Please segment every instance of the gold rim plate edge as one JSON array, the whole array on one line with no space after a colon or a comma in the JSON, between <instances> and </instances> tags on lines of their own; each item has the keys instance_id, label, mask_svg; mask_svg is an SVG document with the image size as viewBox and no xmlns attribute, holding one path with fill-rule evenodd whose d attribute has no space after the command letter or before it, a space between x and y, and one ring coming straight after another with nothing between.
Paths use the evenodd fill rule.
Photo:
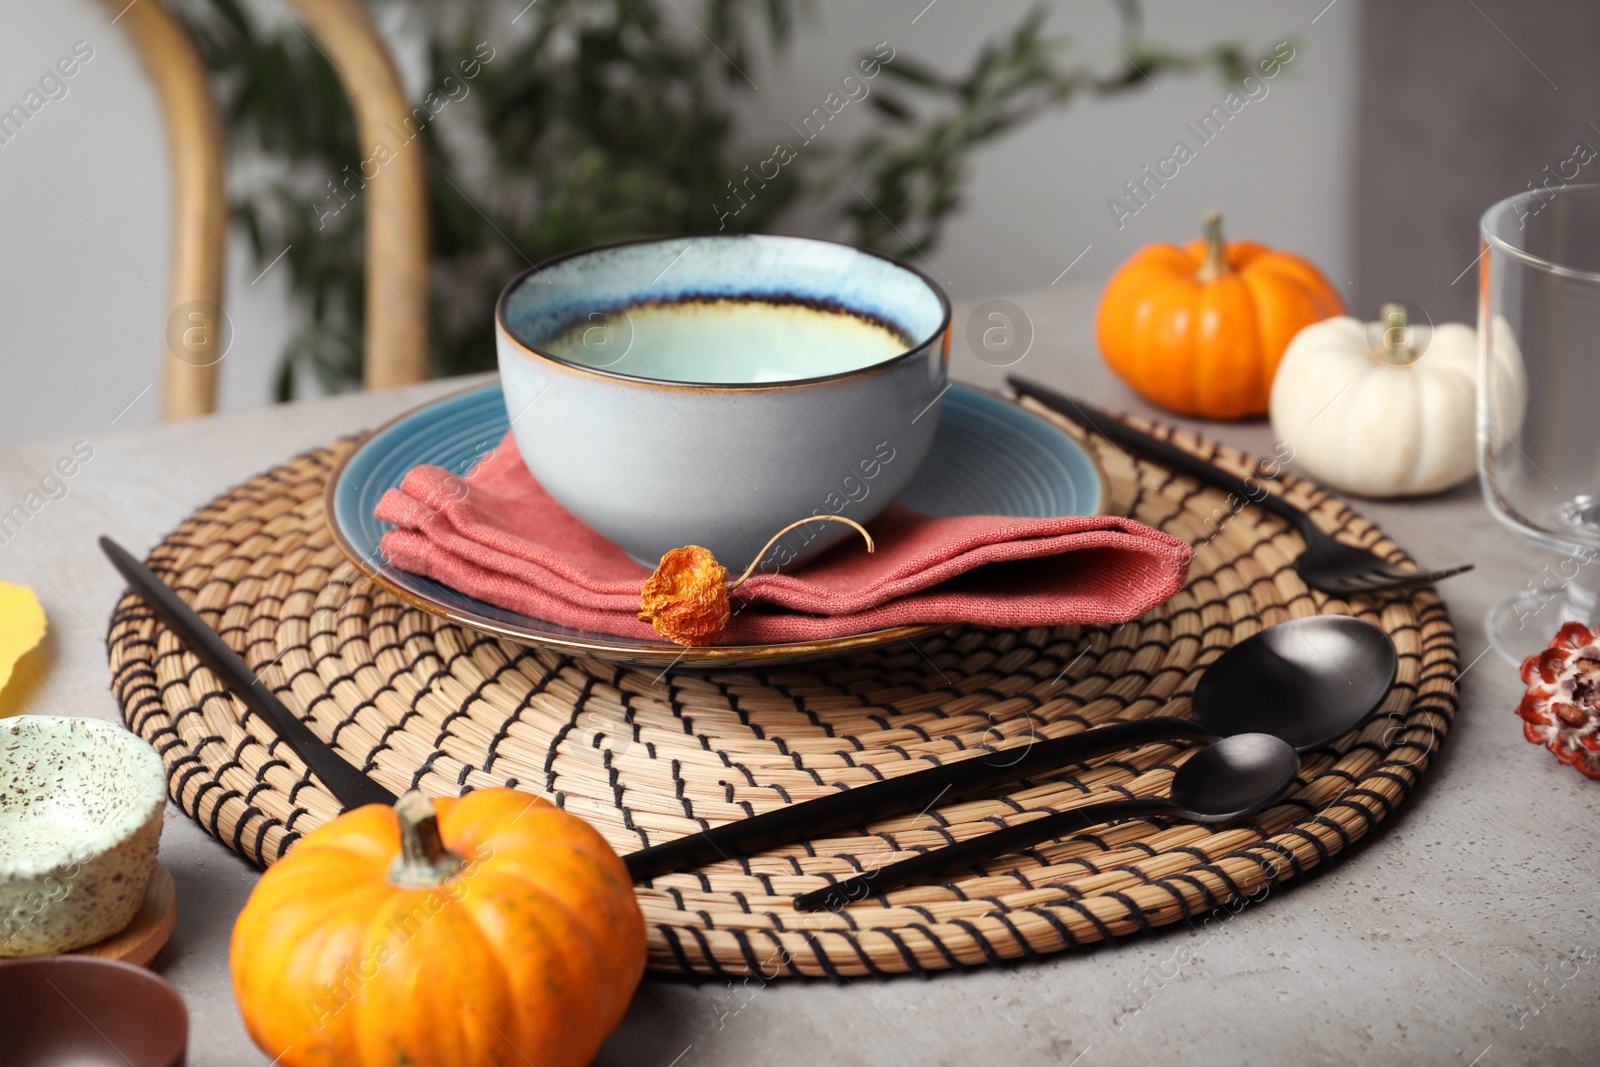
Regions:
<instances>
[{"instance_id":1,"label":"gold rim plate edge","mask_svg":"<svg viewBox=\"0 0 1600 1067\"><path fill-rule=\"evenodd\" d=\"M388 578L354 547L337 521L334 499L345 470L342 465L331 472L322 495L324 519L341 554L367 579L410 606L457 625L528 646L550 648L569 655L584 655L629 665L664 666L668 669L728 668L798 662L870 648L946 630L961 623L912 624L824 640L753 645L723 645L685 647L646 645L619 638L578 638L529 627L506 624L468 614L416 595ZM1106 515L1109 506L1110 482L1097 454L1046 412L1034 409L996 391L961 383L965 387L1003 400L1065 432L1084 452L1096 473L1101 491L1092 516ZM485 382L435 398L402 412L364 434L356 449L383 431L426 408L485 387Z\"/></svg>"}]
</instances>

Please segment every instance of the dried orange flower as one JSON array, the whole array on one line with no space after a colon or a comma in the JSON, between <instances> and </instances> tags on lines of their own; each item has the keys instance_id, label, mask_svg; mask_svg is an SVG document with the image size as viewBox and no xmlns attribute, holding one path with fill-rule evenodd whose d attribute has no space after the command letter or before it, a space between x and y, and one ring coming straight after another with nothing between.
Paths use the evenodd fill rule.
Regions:
<instances>
[{"instance_id":1,"label":"dried orange flower","mask_svg":"<svg viewBox=\"0 0 1600 1067\"><path fill-rule=\"evenodd\" d=\"M876 551L872 537L858 522L837 515L821 515L791 523L773 536L737 580L728 581L726 570L708 549L693 545L667 551L641 589L639 619L650 624L659 635L671 642L686 646L703 646L712 644L720 637L731 616L729 593L744 583L767 553L785 534L807 523L827 520L847 523L864 537L868 553Z\"/></svg>"},{"instance_id":2,"label":"dried orange flower","mask_svg":"<svg viewBox=\"0 0 1600 1067\"><path fill-rule=\"evenodd\" d=\"M710 645L719 637L729 621L730 613L726 568L720 565L710 551L699 546L691 545L667 551L641 590L639 620L649 623L664 639L686 646Z\"/></svg>"}]
</instances>

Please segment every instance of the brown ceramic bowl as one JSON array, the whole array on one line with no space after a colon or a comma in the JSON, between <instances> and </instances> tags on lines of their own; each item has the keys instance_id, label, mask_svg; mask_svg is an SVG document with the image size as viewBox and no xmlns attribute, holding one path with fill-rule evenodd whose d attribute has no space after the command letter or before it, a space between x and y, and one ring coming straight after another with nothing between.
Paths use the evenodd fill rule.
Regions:
<instances>
[{"instance_id":1,"label":"brown ceramic bowl","mask_svg":"<svg viewBox=\"0 0 1600 1067\"><path fill-rule=\"evenodd\" d=\"M175 988L154 973L131 964L89 957L51 956L0 962L0 1029L4 1063L10 1067L183 1067L188 1025L186 1009Z\"/></svg>"}]
</instances>

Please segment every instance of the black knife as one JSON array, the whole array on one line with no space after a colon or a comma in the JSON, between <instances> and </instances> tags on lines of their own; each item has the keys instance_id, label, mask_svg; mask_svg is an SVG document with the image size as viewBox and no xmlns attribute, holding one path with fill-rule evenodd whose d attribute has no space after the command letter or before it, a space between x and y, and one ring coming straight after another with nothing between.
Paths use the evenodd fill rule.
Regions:
<instances>
[{"instance_id":1,"label":"black knife","mask_svg":"<svg viewBox=\"0 0 1600 1067\"><path fill-rule=\"evenodd\" d=\"M347 810L374 803L393 806L397 797L339 756L284 705L239 656L177 594L146 567L109 537L98 538L103 552L155 614L220 681L251 710L261 716L312 771Z\"/></svg>"},{"instance_id":2,"label":"black knife","mask_svg":"<svg viewBox=\"0 0 1600 1067\"><path fill-rule=\"evenodd\" d=\"M643 882L663 874L688 870L721 860L747 857L774 847L816 838L895 815L924 814L935 806L990 791L997 786L1059 771L1074 764L1155 741L1215 741L1218 736L1197 722L1186 718L1152 717L1107 725L1055 738L1029 738L1026 742L981 755L974 755L801 801L644 848L622 857L634 882Z\"/></svg>"}]
</instances>

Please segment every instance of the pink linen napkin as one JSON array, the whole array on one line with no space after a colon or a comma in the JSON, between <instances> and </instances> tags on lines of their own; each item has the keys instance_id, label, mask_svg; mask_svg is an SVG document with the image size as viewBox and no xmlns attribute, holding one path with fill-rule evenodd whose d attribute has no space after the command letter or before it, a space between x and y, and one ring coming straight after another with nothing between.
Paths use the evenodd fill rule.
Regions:
<instances>
[{"instance_id":1,"label":"pink linen napkin","mask_svg":"<svg viewBox=\"0 0 1600 1067\"><path fill-rule=\"evenodd\" d=\"M1188 544L1132 520L1113 516L1028 519L1000 516L931 517L895 503L869 525L878 549L869 555L859 539L849 539L792 573L757 572L732 595L733 617L718 644L751 644L827 639L905 624L965 622L1002 626L1115 623L1137 617L1175 594L1185 583L1191 552ZM637 619L641 586L651 572L556 503L530 474L509 436L463 479L435 466L418 466L380 499L374 515L395 527L384 535L380 547L393 564L509 610L567 627L633 639L660 641L649 625ZM735 576L749 560L721 560ZM774 533L791 517L774 516Z\"/></svg>"}]
</instances>

